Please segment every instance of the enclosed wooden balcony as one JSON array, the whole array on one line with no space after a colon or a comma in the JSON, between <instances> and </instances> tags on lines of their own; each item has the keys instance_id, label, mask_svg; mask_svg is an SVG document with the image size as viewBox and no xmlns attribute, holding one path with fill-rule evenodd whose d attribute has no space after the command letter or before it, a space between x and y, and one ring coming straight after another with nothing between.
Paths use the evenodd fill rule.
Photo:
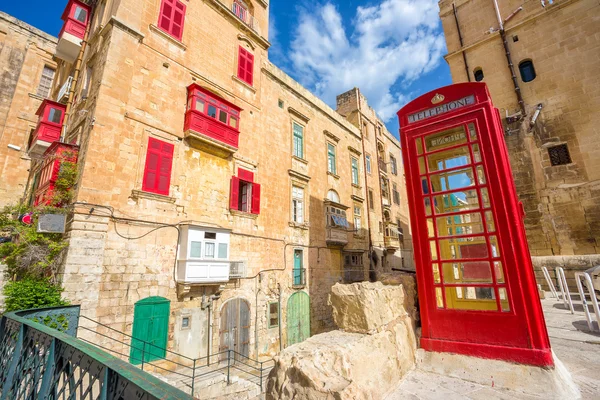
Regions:
<instances>
[{"instance_id":1,"label":"enclosed wooden balcony","mask_svg":"<svg viewBox=\"0 0 600 400\"><path fill-rule=\"evenodd\" d=\"M60 103L49 100L44 100L41 104L36 113L38 116L38 123L29 140L28 153L31 157L42 157L51 144L60 139L65 113L66 106Z\"/></svg>"},{"instance_id":2,"label":"enclosed wooden balcony","mask_svg":"<svg viewBox=\"0 0 600 400\"><path fill-rule=\"evenodd\" d=\"M55 185L59 177L61 166L66 162L77 163L79 146L58 142L54 142L46 151L43 156L44 158L42 167L38 179L37 187L34 192L35 197L34 205L58 205L53 203L53 197L55 189Z\"/></svg>"},{"instance_id":3,"label":"enclosed wooden balcony","mask_svg":"<svg viewBox=\"0 0 600 400\"><path fill-rule=\"evenodd\" d=\"M73 63L77 57L81 49L82 41L84 39L87 26L89 23L90 11L90 7L84 3L78 0L70 0L61 18L64 23L59 35L59 39L56 51L56 57L69 63Z\"/></svg>"},{"instance_id":4,"label":"enclosed wooden balcony","mask_svg":"<svg viewBox=\"0 0 600 400\"><path fill-rule=\"evenodd\" d=\"M186 113L184 129L186 139L194 146L218 155L227 156L237 151L239 142L240 108L220 98L213 93L193 83L188 89L188 105Z\"/></svg>"}]
</instances>

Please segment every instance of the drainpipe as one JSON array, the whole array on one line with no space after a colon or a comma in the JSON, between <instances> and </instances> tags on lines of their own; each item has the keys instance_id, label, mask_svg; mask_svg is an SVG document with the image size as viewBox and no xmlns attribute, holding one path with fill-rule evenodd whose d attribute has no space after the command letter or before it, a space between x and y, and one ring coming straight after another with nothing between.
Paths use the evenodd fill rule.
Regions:
<instances>
[{"instance_id":1,"label":"drainpipe","mask_svg":"<svg viewBox=\"0 0 600 400\"><path fill-rule=\"evenodd\" d=\"M457 9L455 5L455 3L453 3L453 8L456 25L460 43L462 53L468 82L471 82L470 71L465 50L462 50L464 46L463 38L462 35L457 14Z\"/></svg>"},{"instance_id":2,"label":"drainpipe","mask_svg":"<svg viewBox=\"0 0 600 400\"><path fill-rule=\"evenodd\" d=\"M368 235L369 247L368 255L369 263L369 276L371 271L371 261L372 263L371 255L373 251L373 248L371 232L372 232L370 216L370 207L369 203L367 179L368 174L365 167L364 172L364 178L366 193L366 204L365 211L367 218ZM361 89L357 88L356 93L357 104L359 113L359 129L361 133L362 140L361 140L363 155L364 158L366 156L365 149L364 138L362 134L363 128L362 130L363 125L360 98L360 90ZM373 136L376 138L376 131ZM370 166L373 172L373 165ZM371 163L373 160L371 157ZM377 163L378 166L378 160Z\"/></svg>"},{"instance_id":3,"label":"drainpipe","mask_svg":"<svg viewBox=\"0 0 600 400\"><path fill-rule=\"evenodd\" d=\"M63 142L66 136L68 129L68 123L74 99L75 89L79 79L84 55L87 45L89 37L90 29L94 15L95 8L95 4L92 4L90 14L82 42L80 51L76 60L73 78L69 91L68 99L65 110L64 123L59 141Z\"/></svg>"},{"instance_id":4,"label":"drainpipe","mask_svg":"<svg viewBox=\"0 0 600 400\"><path fill-rule=\"evenodd\" d=\"M281 313L282 293L281 285L282 284L278 283L278 291L279 289L278 301L279 305L278 306L278 319L279 325L278 323L279 329L279 343L280 353L283 349L282 334L282 324Z\"/></svg>"},{"instance_id":5,"label":"drainpipe","mask_svg":"<svg viewBox=\"0 0 600 400\"><path fill-rule=\"evenodd\" d=\"M260 287L259 286L262 280L262 276L259 272L258 279L258 283L256 279L255 282L255 291L256 295L255 296L255 324L254 322L255 328L255 356L257 360L259 357L259 350L258 327L258 296L260 291Z\"/></svg>"},{"instance_id":6,"label":"drainpipe","mask_svg":"<svg viewBox=\"0 0 600 400\"><path fill-rule=\"evenodd\" d=\"M500 34L503 44L509 68L516 94L523 118L526 116L525 103L522 96L521 90L519 86L514 65L512 61L512 57L510 51L504 28L504 21L502 20L497 0L493 0L498 21L499 25L499 30ZM518 12L523 8L520 8L509 16L506 21L510 19Z\"/></svg>"}]
</instances>

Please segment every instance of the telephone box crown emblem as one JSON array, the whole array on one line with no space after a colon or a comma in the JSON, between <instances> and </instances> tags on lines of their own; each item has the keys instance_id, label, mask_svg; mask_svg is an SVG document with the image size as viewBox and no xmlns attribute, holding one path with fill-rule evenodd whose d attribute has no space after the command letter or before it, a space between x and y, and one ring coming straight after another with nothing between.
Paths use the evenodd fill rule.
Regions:
<instances>
[{"instance_id":1,"label":"telephone box crown emblem","mask_svg":"<svg viewBox=\"0 0 600 400\"><path fill-rule=\"evenodd\" d=\"M438 93L431 99L432 104L438 104L444 101L445 98L446 97Z\"/></svg>"}]
</instances>

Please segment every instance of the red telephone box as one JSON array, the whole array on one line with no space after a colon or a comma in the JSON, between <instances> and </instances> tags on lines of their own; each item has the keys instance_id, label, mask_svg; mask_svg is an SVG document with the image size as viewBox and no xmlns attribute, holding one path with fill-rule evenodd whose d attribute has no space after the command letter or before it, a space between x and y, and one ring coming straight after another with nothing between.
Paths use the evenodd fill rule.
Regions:
<instances>
[{"instance_id":1,"label":"red telephone box","mask_svg":"<svg viewBox=\"0 0 600 400\"><path fill-rule=\"evenodd\" d=\"M522 206L518 201L499 114L492 103L485 83L462 83L441 88L419 97L399 111L402 147L410 205L422 322L421 347L428 351L449 352L543 366L553 366L553 359L525 234Z\"/></svg>"}]
</instances>

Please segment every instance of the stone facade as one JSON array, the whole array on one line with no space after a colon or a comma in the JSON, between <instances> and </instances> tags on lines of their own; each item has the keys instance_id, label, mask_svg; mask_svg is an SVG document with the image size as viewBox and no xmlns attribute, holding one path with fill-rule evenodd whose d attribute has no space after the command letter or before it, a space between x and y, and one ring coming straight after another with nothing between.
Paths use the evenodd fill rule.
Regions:
<instances>
[{"instance_id":1,"label":"stone facade","mask_svg":"<svg viewBox=\"0 0 600 400\"><path fill-rule=\"evenodd\" d=\"M523 98L526 115L521 113L501 37L497 29L499 25L492 0L470 0L456 1L442 0L439 4L448 50L447 58L454 82L474 81L476 72L482 71L495 105L503 117L507 143L518 193L526 213L525 223L530 250L536 266L557 257L552 263L567 266L570 274L587 266L586 256L597 254L600 247L600 170L598 166L600 151L598 146L600 115L600 93L598 59L595 55L600 52L600 5L594 0L556 0L551 4L534 0L522 1L511 0L499 2L500 15L505 19L515 11L519 11L504 24L508 47L516 73L516 80ZM566 145L570 156L553 166L550 155L558 145ZM519 67L531 60L535 70L535 79L521 76ZM537 270L539 280L544 281L541 272ZM456 18L462 37L461 46Z\"/></svg>"},{"instance_id":2,"label":"stone facade","mask_svg":"<svg viewBox=\"0 0 600 400\"><path fill-rule=\"evenodd\" d=\"M28 139L37 122L36 112L43 99L44 90L40 86L44 66L56 70L56 64L53 58L57 39L0 11L0 177L0 207L19 202L28 184L29 169L31 163L27 153ZM47 87L52 84L51 80L44 82Z\"/></svg>"},{"instance_id":3,"label":"stone facade","mask_svg":"<svg viewBox=\"0 0 600 400\"><path fill-rule=\"evenodd\" d=\"M225 316L235 302L249 311L241 313L246 337L242 341L251 357L272 356L301 335L308 323L308 335L336 329L328 296L334 284L349 280L369 280L370 243L383 243L382 230L371 240L367 218L367 185L378 186L365 177L364 135L348 117L336 112L268 61L268 3L261 0L245 1L253 21L245 23L232 11L232 0L187 3L182 40L177 40L157 27L161 0L99 1L93 13L79 80L73 84L73 104L65 121L65 140L80 146L74 211L67 230L70 244L61 273L66 296L75 304L82 304L82 314L107 326L99 327L88 321L87 339L127 355L130 351L113 340L93 334L111 329L128 334L133 333L136 302L153 297L169 300L168 349L191 358L214 354L223 348ZM187 87L194 83L240 109L239 148L232 150L210 140L189 138L184 128L187 105ZM208 284L187 281L178 275L187 261L180 251L189 229L220 232L229 237L228 259L246 272L226 282ZM144 171L150 137L174 146L169 186L167 195L144 191ZM252 172L254 181L260 185L260 212L242 212L230 208L232 180L241 169ZM254 77L252 86L237 77L239 46L254 55ZM396 158L399 171L396 180L399 192L405 194L399 146L386 131L385 151ZM293 220L292 187L303 189L304 219L300 222ZM74 65L60 60L53 95L75 71ZM293 155L293 124L303 127L303 157ZM345 211L349 225L341 230L328 214L331 208ZM408 213L399 207L393 209L393 217L408 225ZM295 280L293 267L300 260L305 279ZM328 150L335 148L335 169L328 168ZM368 218L383 221L379 205ZM360 216L360 229L354 229L354 208ZM294 301L308 295L310 301L297 306ZM32 177L40 172L38 162L32 167ZM275 304L280 310L279 318L272 319Z\"/></svg>"}]
</instances>

